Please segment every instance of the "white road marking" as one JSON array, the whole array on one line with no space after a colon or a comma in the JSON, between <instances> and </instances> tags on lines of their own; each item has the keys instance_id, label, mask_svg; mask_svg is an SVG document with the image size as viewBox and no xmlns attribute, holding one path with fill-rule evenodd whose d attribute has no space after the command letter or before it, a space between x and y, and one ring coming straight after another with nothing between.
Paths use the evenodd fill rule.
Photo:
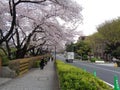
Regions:
<instances>
[{"instance_id":1,"label":"white road marking","mask_svg":"<svg viewBox=\"0 0 120 90\"><path fill-rule=\"evenodd\" d=\"M100 69L102 69L108 71L115 73L116 73L120 74L120 72L115 71L103 68L95 66L88 65L81 63L86 66L93 67Z\"/></svg>"},{"instance_id":2,"label":"white road marking","mask_svg":"<svg viewBox=\"0 0 120 90\"><path fill-rule=\"evenodd\" d=\"M114 88L114 85L111 84L105 81L102 81L111 87Z\"/></svg>"}]
</instances>

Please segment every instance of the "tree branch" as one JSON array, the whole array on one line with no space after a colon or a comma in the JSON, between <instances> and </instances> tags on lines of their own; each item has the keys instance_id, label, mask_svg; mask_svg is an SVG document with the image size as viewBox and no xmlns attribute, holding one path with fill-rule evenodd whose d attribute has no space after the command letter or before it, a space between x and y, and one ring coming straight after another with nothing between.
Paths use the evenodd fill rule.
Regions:
<instances>
[{"instance_id":1,"label":"tree branch","mask_svg":"<svg viewBox=\"0 0 120 90\"><path fill-rule=\"evenodd\" d=\"M20 3L31 3L40 4L46 1L47 0L35 1L23 0L19 0L16 4L16 5Z\"/></svg>"}]
</instances>

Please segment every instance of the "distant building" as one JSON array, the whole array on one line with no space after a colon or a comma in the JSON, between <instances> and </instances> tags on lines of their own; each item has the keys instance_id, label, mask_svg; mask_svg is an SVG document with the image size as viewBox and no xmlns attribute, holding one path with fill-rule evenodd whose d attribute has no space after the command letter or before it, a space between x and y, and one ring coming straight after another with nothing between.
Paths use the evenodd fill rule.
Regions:
<instances>
[{"instance_id":1,"label":"distant building","mask_svg":"<svg viewBox=\"0 0 120 90\"><path fill-rule=\"evenodd\" d=\"M78 41L82 41L86 39L87 36L80 36L78 39Z\"/></svg>"}]
</instances>

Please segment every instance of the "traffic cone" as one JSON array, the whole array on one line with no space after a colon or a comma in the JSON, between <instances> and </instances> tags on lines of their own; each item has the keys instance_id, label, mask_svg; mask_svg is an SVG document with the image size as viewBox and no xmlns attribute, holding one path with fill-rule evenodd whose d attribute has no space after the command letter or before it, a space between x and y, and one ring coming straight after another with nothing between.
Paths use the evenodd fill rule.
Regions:
<instances>
[{"instance_id":1,"label":"traffic cone","mask_svg":"<svg viewBox=\"0 0 120 90\"><path fill-rule=\"evenodd\" d=\"M119 84L118 81L118 76L116 74L114 77L114 90L120 90Z\"/></svg>"}]
</instances>

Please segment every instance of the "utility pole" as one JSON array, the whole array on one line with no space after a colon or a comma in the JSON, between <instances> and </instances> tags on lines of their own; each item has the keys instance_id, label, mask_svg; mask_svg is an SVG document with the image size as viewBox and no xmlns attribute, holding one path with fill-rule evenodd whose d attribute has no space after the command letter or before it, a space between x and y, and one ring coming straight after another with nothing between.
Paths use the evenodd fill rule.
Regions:
<instances>
[{"instance_id":1,"label":"utility pole","mask_svg":"<svg viewBox=\"0 0 120 90\"><path fill-rule=\"evenodd\" d=\"M55 61L56 59L56 44L55 46Z\"/></svg>"}]
</instances>

